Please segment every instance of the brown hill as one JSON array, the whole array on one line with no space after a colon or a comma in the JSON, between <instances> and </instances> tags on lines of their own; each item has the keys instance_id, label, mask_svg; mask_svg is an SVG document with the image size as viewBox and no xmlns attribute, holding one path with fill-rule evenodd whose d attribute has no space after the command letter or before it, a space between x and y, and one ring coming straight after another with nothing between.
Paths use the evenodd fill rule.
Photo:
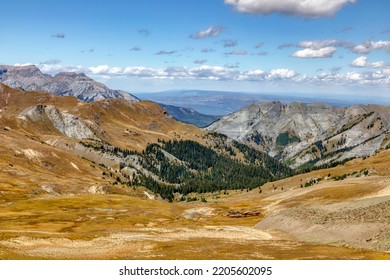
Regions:
<instances>
[{"instance_id":1,"label":"brown hill","mask_svg":"<svg viewBox=\"0 0 390 280\"><path fill-rule=\"evenodd\" d=\"M29 92L10 88L0 83L0 163L3 167L1 171L1 184L20 188L20 192L29 193L46 185L55 185L54 189L61 188L56 192L84 192L92 186L98 185L101 187L116 179L116 175L103 179L101 175L104 172L109 173L110 168L119 165L114 157L87 148L80 144L80 140L90 140L94 139L102 143L109 143L123 149L142 151L148 144L157 142L158 139L170 140L175 139L201 139L205 133L194 126L181 123L176 121L166 114L162 108L152 102L132 102L121 99L110 99L88 103L82 102L73 97L62 97L40 92ZM19 186L30 186L25 188Z\"/></svg>"}]
</instances>

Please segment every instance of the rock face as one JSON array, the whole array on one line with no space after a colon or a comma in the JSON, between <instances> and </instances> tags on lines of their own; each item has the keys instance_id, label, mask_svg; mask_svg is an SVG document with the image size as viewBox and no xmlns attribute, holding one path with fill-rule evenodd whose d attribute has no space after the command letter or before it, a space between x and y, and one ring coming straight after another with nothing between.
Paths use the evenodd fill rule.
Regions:
<instances>
[{"instance_id":1,"label":"rock face","mask_svg":"<svg viewBox=\"0 0 390 280\"><path fill-rule=\"evenodd\" d=\"M0 82L5 84L13 88L19 88L30 91L42 91L52 93L61 96L73 96L83 101L90 102L100 100L106 98L123 98L132 101L139 101L138 98L125 91L115 90L110 89L103 84L95 81L82 73L67 72L63 72L53 76L41 72L38 67L33 65L27 66L14 66L0 65Z\"/></svg>"},{"instance_id":2,"label":"rock face","mask_svg":"<svg viewBox=\"0 0 390 280\"><path fill-rule=\"evenodd\" d=\"M27 118L34 122L44 122L48 123L52 125L59 131L63 134L69 137L79 139L94 139L95 137L93 132L77 117L64 111L60 111L59 109L52 105L38 105L25 109L19 116L20 119Z\"/></svg>"},{"instance_id":3,"label":"rock face","mask_svg":"<svg viewBox=\"0 0 390 280\"><path fill-rule=\"evenodd\" d=\"M311 162L319 165L357 156L364 156L369 155L390 143L388 139L390 124L390 107L371 105L366 106L358 105L344 108L336 107L325 104L305 104L295 102L288 104L276 101L263 103L255 103L229 115L210 125L207 130L224 134L240 142L249 144L267 152L272 156L279 158L288 162L294 168L304 163Z\"/></svg>"}]
</instances>

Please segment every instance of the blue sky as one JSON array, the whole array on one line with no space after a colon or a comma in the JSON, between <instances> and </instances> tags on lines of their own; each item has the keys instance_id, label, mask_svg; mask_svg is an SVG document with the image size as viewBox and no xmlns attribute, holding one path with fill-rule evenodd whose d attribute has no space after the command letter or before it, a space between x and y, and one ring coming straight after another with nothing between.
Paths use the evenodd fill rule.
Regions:
<instances>
[{"instance_id":1,"label":"blue sky","mask_svg":"<svg viewBox=\"0 0 390 280\"><path fill-rule=\"evenodd\" d=\"M0 64L18 65L35 64L46 73L53 74L63 71L73 71L82 72L114 88L135 92L149 92L173 89L192 89L225 90L251 92L277 92L323 94L327 93L390 97L390 1L386 0L198 0L89 1L0 0L1 13L0 22L2 29L0 33Z\"/></svg>"}]
</instances>

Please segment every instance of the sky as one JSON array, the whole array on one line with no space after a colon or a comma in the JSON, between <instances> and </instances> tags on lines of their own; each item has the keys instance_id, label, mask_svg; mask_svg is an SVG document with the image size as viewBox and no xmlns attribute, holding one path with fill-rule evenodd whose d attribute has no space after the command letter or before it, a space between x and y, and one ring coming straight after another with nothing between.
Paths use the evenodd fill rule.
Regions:
<instances>
[{"instance_id":1,"label":"sky","mask_svg":"<svg viewBox=\"0 0 390 280\"><path fill-rule=\"evenodd\" d=\"M315 95L359 95L390 98L390 1L386 0L176 0L122 0L100 1L50 0L0 0L1 13L0 22L0 64L15 65L35 64L44 72L52 75L63 71L83 72L95 79L113 88L133 92L153 92L178 89L195 89L252 92L268 92L300 93Z\"/></svg>"}]
</instances>

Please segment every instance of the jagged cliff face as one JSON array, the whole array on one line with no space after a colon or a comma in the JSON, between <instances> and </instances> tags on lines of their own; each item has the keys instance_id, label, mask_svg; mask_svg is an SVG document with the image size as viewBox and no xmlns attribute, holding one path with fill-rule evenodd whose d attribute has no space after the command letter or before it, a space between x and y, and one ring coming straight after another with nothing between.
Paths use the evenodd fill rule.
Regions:
<instances>
[{"instance_id":1,"label":"jagged cliff face","mask_svg":"<svg viewBox=\"0 0 390 280\"><path fill-rule=\"evenodd\" d=\"M250 105L221 119L208 127L207 130L225 134L234 139L251 145L268 152L272 156L280 158L288 162L293 168L311 161L318 165L335 161L341 161L347 158L358 156L365 156L373 153L389 144L390 108L376 105L369 106L357 105L345 108L339 108L324 104L307 104L298 103L284 104L278 101Z\"/></svg>"},{"instance_id":2,"label":"jagged cliff face","mask_svg":"<svg viewBox=\"0 0 390 280\"><path fill-rule=\"evenodd\" d=\"M43 74L35 65L25 66L12 66L2 65L0 68L0 82L5 84L13 88L19 88L31 91L42 91L52 93L61 96L73 96L83 101L90 102L100 100L106 98L123 98L132 101L139 101L139 99L127 92L123 91L110 89L103 84L95 81L82 73L66 72L60 73L54 76Z\"/></svg>"}]
</instances>

